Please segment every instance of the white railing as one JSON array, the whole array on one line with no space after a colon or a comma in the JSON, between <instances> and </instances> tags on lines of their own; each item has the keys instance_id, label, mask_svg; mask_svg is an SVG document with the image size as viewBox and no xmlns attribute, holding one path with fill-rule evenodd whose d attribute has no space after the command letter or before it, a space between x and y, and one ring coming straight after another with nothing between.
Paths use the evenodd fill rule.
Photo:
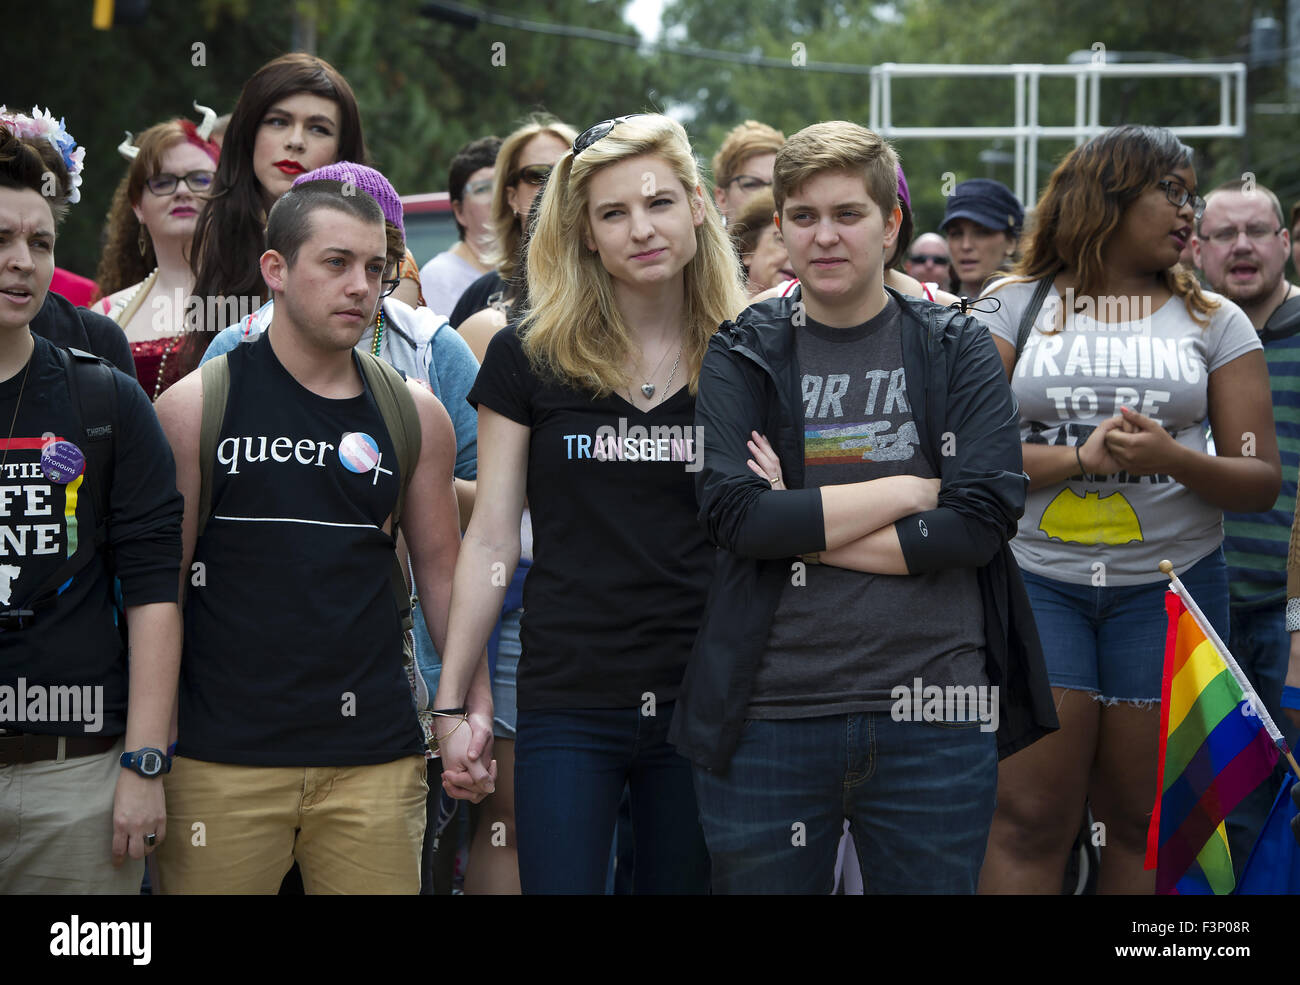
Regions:
<instances>
[{"instance_id":1,"label":"white railing","mask_svg":"<svg viewBox=\"0 0 1300 985\"><path fill-rule=\"evenodd\" d=\"M1015 143L1015 193L1028 208L1037 201L1038 145L1041 138L1071 138L1078 145L1107 128L1100 124L1101 78L1217 78L1219 82L1219 122L1214 124L1169 127L1177 136L1185 138L1236 137L1245 136L1246 102L1246 65L1242 63L1108 63L1101 61L1063 65L1025 64L1000 65L882 64L870 69L870 128L888 139L1013 139ZM892 84L895 78L948 78L960 76L1011 77L1014 81L1014 123L1009 126L906 127L893 125ZM1073 125L1047 127L1039 122L1039 81L1043 76L1075 78L1075 108Z\"/></svg>"}]
</instances>

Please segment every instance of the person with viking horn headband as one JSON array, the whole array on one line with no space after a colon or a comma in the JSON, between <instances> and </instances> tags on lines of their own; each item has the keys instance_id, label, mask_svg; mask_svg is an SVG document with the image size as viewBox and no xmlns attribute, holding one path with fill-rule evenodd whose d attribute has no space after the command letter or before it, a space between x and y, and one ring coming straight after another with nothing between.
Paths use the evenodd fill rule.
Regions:
<instances>
[{"instance_id":1,"label":"person with viking horn headband","mask_svg":"<svg viewBox=\"0 0 1300 985\"><path fill-rule=\"evenodd\" d=\"M194 280L189 253L200 209L212 184L219 150L209 137L216 112L194 104L205 116L198 127L187 120L171 120L148 128L134 143L129 133L117 150L132 163L116 190L107 221L106 245L96 276L102 296L93 308L116 321L127 334L141 387L154 399L179 376L173 356L182 339L186 307L193 292Z\"/></svg>"}]
</instances>

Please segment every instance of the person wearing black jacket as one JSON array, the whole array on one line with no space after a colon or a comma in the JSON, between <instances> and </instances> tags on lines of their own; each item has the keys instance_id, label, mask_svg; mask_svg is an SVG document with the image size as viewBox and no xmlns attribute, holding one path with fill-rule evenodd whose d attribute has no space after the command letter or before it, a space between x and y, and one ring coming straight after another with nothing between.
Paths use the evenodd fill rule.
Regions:
<instances>
[{"instance_id":1,"label":"person wearing black jacket","mask_svg":"<svg viewBox=\"0 0 1300 985\"><path fill-rule=\"evenodd\" d=\"M829 892L835 848L845 816L851 822L867 892L974 892L993 808L997 760L1057 727L1041 651L1017 568L1006 547L1026 498L1015 405L992 340L975 319L883 288L883 259L898 231L896 156L877 136L851 123L826 123L795 134L777 157L775 184L778 216L801 286L798 294L753 305L715 335L703 362L696 420L704 441L703 467L696 478L701 520L718 548L707 606L679 698L669 739L695 764L695 781L717 892Z\"/></svg>"},{"instance_id":2,"label":"person wearing black jacket","mask_svg":"<svg viewBox=\"0 0 1300 985\"><path fill-rule=\"evenodd\" d=\"M129 344L121 328L112 319L76 305L51 290L40 309L30 323L31 332L46 338L57 346L78 348L100 357L133 379L137 378Z\"/></svg>"}]
</instances>

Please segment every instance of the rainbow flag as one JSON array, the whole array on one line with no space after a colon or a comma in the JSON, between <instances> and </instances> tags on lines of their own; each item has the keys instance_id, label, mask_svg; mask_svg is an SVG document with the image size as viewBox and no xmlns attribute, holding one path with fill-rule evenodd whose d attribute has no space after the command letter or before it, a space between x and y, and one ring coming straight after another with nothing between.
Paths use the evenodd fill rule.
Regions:
<instances>
[{"instance_id":1,"label":"rainbow flag","mask_svg":"<svg viewBox=\"0 0 1300 985\"><path fill-rule=\"evenodd\" d=\"M1156 892L1162 894L1231 894L1234 880L1224 821L1237 804L1272 772L1280 753L1256 709L1259 700L1247 686L1245 694L1229 663L1236 663L1221 653L1173 589L1165 596L1168 624L1162 691L1158 792L1149 831L1145 868L1156 868Z\"/></svg>"}]
</instances>

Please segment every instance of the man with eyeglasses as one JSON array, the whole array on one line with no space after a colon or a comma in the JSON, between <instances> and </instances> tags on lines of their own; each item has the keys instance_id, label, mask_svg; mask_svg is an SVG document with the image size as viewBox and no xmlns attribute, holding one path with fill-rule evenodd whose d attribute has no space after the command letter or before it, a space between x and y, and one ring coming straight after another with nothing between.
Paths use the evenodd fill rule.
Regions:
<instances>
[{"instance_id":1,"label":"man with eyeglasses","mask_svg":"<svg viewBox=\"0 0 1300 985\"><path fill-rule=\"evenodd\" d=\"M1224 547L1229 567L1231 632L1229 646L1256 688L1275 722L1286 732L1289 722L1281 713L1283 684L1300 685L1300 658L1290 660L1298 672L1288 678L1288 660L1291 649L1290 630L1300 630L1300 610L1292 616L1287 610L1286 562L1295 506L1300 449L1300 424L1292 411L1300 402L1300 289L1284 277L1291 242L1280 203L1271 189L1231 180L1211 191L1194 239L1193 258L1212 289L1240 305L1260 335L1268 365L1282 469L1282 490L1272 510L1255 514L1224 513ZM1239 875L1279 786L1277 776L1250 795L1226 821L1234 868ZM1218 442L1249 440L1249 436L1217 435Z\"/></svg>"},{"instance_id":2,"label":"man with eyeglasses","mask_svg":"<svg viewBox=\"0 0 1300 985\"><path fill-rule=\"evenodd\" d=\"M905 270L907 274L923 284L930 283L938 283L946 288L949 280L949 252L947 243L945 238L935 233L924 233L914 239L905 264Z\"/></svg>"},{"instance_id":3,"label":"man with eyeglasses","mask_svg":"<svg viewBox=\"0 0 1300 985\"><path fill-rule=\"evenodd\" d=\"M774 163L776 154L785 143L785 135L780 131L753 120L747 120L727 133L712 162L715 183L714 192L715 201L726 222L732 221L751 197L772 185Z\"/></svg>"}]
</instances>

